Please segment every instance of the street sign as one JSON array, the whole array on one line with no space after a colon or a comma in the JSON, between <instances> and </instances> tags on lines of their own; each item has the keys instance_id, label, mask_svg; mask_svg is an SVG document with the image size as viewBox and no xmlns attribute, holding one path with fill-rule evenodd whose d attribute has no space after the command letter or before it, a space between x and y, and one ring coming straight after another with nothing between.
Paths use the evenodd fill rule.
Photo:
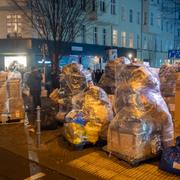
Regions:
<instances>
[{"instance_id":1,"label":"street sign","mask_svg":"<svg viewBox=\"0 0 180 180\"><path fill-rule=\"evenodd\" d=\"M180 58L180 50L169 50L168 53L168 58Z\"/></svg>"}]
</instances>

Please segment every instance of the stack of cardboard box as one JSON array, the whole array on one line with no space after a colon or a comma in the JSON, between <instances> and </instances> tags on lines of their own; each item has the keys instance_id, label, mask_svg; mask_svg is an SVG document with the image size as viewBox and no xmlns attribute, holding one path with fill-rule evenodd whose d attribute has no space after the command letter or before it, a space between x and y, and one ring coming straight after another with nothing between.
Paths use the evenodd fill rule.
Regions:
<instances>
[{"instance_id":1,"label":"stack of cardboard box","mask_svg":"<svg viewBox=\"0 0 180 180\"><path fill-rule=\"evenodd\" d=\"M175 128L180 131L180 109L179 111L180 105L180 73L177 73L176 88L175 103Z\"/></svg>"},{"instance_id":2,"label":"stack of cardboard box","mask_svg":"<svg viewBox=\"0 0 180 180\"><path fill-rule=\"evenodd\" d=\"M1 72L0 75L0 122L6 122L9 120L19 120L24 119L25 112L24 111L24 107L21 90L21 79L12 76L12 72L10 77L9 74L5 72Z\"/></svg>"},{"instance_id":3,"label":"stack of cardboard box","mask_svg":"<svg viewBox=\"0 0 180 180\"><path fill-rule=\"evenodd\" d=\"M7 74L3 72L0 72L0 121L1 121L5 120L3 119L7 117L4 116L7 114L8 110L7 104L8 102L7 85L6 81L7 77Z\"/></svg>"}]
</instances>

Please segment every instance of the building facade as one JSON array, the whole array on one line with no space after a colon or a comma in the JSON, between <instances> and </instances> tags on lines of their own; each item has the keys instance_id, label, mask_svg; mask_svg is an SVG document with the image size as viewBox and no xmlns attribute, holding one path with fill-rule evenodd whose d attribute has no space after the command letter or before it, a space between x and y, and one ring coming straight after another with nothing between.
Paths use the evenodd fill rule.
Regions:
<instances>
[{"instance_id":1,"label":"building facade","mask_svg":"<svg viewBox=\"0 0 180 180\"><path fill-rule=\"evenodd\" d=\"M66 44L65 46L67 50L66 54L61 61L62 65L68 62L81 60L86 67L90 66L93 68L99 68L101 62L105 62L109 59L113 59L117 56L126 56L130 58L135 58L146 61L148 63L152 66L157 67L163 62L163 60L168 58L168 50L176 49L180 49L180 28L178 19L180 19L179 5L178 0L96 0L96 13L90 18L90 25L82 27L79 32L79 36L76 38L74 43ZM26 59L26 64L32 64L32 62L36 62L42 58L42 48L43 46L36 33L20 11L14 7L6 0L1 0L0 7L0 66L5 66L13 59ZM164 13L167 5L171 9L171 13ZM173 18L177 19L172 21Z\"/></svg>"}]
</instances>

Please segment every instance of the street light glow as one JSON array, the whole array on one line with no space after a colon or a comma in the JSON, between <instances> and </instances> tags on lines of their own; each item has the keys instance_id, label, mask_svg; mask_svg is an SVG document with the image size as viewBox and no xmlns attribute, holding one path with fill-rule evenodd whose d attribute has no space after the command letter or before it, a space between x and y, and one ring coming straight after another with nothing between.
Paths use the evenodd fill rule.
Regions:
<instances>
[{"instance_id":1,"label":"street light glow","mask_svg":"<svg viewBox=\"0 0 180 180\"><path fill-rule=\"evenodd\" d=\"M132 54L130 52L128 55L129 59L133 58L132 57Z\"/></svg>"}]
</instances>

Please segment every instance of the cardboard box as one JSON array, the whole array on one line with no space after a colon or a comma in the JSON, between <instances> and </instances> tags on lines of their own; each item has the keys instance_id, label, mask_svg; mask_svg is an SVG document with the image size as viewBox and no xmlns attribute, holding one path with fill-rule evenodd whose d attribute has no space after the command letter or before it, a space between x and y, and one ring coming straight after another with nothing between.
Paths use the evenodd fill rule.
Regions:
<instances>
[{"instance_id":1,"label":"cardboard box","mask_svg":"<svg viewBox=\"0 0 180 180\"><path fill-rule=\"evenodd\" d=\"M177 74L176 89L175 104L175 108L176 106L175 111L175 128L180 128L180 73Z\"/></svg>"},{"instance_id":2,"label":"cardboard box","mask_svg":"<svg viewBox=\"0 0 180 180\"><path fill-rule=\"evenodd\" d=\"M9 80L8 82L8 86L9 98L16 98L14 97L19 98L21 97L21 87L20 80Z\"/></svg>"}]
</instances>

